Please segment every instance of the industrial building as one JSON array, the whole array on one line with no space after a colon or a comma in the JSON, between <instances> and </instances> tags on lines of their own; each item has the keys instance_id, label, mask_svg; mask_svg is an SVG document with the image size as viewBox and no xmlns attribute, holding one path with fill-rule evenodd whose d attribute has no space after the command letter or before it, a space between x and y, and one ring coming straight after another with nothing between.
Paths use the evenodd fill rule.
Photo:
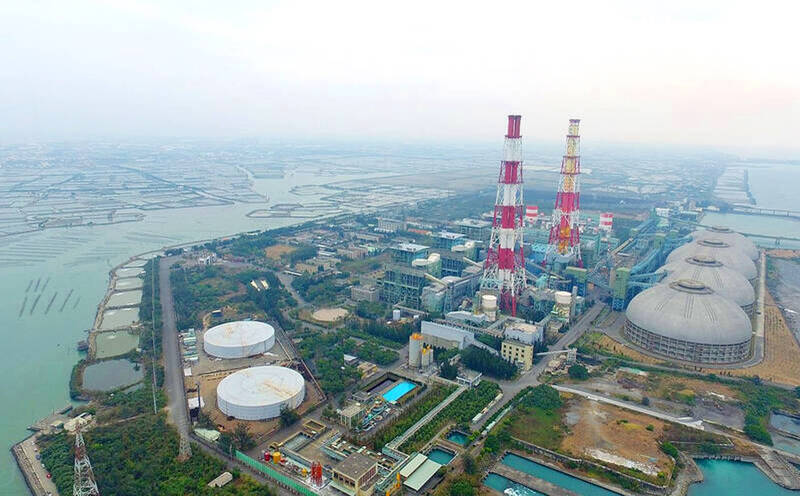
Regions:
<instances>
[{"instance_id":1,"label":"industrial building","mask_svg":"<svg viewBox=\"0 0 800 496\"><path fill-rule=\"evenodd\" d=\"M221 324L211 328L204 333L203 340L203 347L206 353L215 357L228 359L248 357L265 353L273 347L275 342L275 330L271 325L256 321L237 321Z\"/></svg>"},{"instance_id":2,"label":"industrial building","mask_svg":"<svg viewBox=\"0 0 800 496\"><path fill-rule=\"evenodd\" d=\"M332 479L331 484L337 489L350 496L367 496L373 493L374 486L380 476L378 472L377 460L357 452L349 455L332 469Z\"/></svg>"},{"instance_id":3,"label":"industrial building","mask_svg":"<svg viewBox=\"0 0 800 496\"><path fill-rule=\"evenodd\" d=\"M451 325L427 321L421 322L421 332L424 342L434 347L443 348L454 348L463 349L470 345L475 343L474 333L465 329Z\"/></svg>"},{"instance_id":4,"label":"industrial building","mask_svg":"<svg viewBox=\"0 0 800 496\"><path fill-rule=\"evenodd\" d=\"M217 386L217 405L221 412L228 416L243 420L261 420L277 418L283 409L296 409L303 402L305 395L305 381L300 373L288 368L275 366L259 366L240 370L224 378Z\"/></svg>"},{"instance_id":5,"label":"industrial building","mask_svg":"<svg viewBox=\"0 0 800 496\"><path fill-rule=\"evenodd\" d=\"M406 491L412 495L423 494L427 484L431 480L442 465L432 460L423 454L418 453L411 457L408 461L398 473L400 482L401 480Z\"/></svg>"},{"instance_id":6,"label":"industrial building","mask_svg":"<svg viewBox=\"0 0 800 496\"><path fill-rule=\"evenodd\" d=\"M734 231L726 227L715 226L702 230L696 230L691 235L694 240L713 239L717 239L727 243L740 250L752 260L757 260L759 256L759 251L753 242L741 234Z\"/></svg>"},{"instance_id":7,"label":"industrial building","mask_svg":"<svg viewBox=\"0 0 800 496\"><path fill-rule=\"evenodd\" d=\"M379 299L380 292L378 288L374 286L351 286L351 300L356 301L377 302Z\"/></svg>"},{"instance_id":8,"label":"industrial building","mask_svg":"<svg viewBox=\"0 0 800 496\"><path fill-rule=\"evenodd\" d=\"M467 236L468 238L485 242L490 240L492 223L488 221L480 219L472 219L466 218L454 223L453 226L454 230Z\"/></svg>"},{"instance_id":9,"label":"industrial building","mask_svg":"<svg viewBox=\"0 0 800 496\"><path fill-rule=\"evenodd\" d=\"M501 357L513 363L524 371L530 370L533 364L534 346L531 344L515 340L507 339L502 342L501 349Z\"/></svg>"},{"instance_id":10,"label":"industrial building","mask_svg":"<svg viewBox=\"0 0 800 496\"><path fill-rule=\"evenodd\" d=\"M720 262L724 265L740 273L753 284L757 278L757 269L752 259L743 252L731 244L716 238L708 238L706 239L697 239L693 241L675 249L667 258L667 262L672 262L698 255L712 258Z\"/></svg>"},{"instance_id":11,"label":"industrial building","mask_svg":"<svg viewBox=\"0 0 800 496\"><path fill-rule=\"evenodd\" d=\"M691 257L666 264L656 272L667 274L662 283L670 283L682 279L689 279L701 282L721 296L733 301L751 316L756 298L754 288L743 275L725 266L720 262L712 258L696 255Z\"/></svg>"},{"instance_id":12,"label":"industrial building","mask_svg":"<svg viewBox=\"0 0 800 496\"><path fill-rule=\"evenodd\" d=\"M544 340L544 331L542 327L534 324L530 324L520 321L509 321L504 330L504 336L508 339L531 345Z\"/></svg>"},{"instance_id":13,"label":"industrial building","mask_svg":"<svg viewBox=\"0 0 800 496\"><path fill-rule=\"evenodd\" d=\"M384 265L384 275L378 282L380 300L390 304L398 304L415 309L421 309L431 312L447 312L453 310L463 299L472 297L480 281L481 269L479 265L467 261L470 255L475 255L475 242L467 240L465 244L453 246L461 251L451 251L443 249L433 252L427 246L410 243L402 243L388 249L394 262Z\"/></svg>"},{"instance_id":14,"label":"industrial building","mask_svg":"<svg viewBox=\"0 0 800 496\"><path fill-rule=\"evenodd\" d=\"M735 303L717 294L702 282L689 280L680 280L665 284L658 284L638 294L628 305L624 334L633 344L667 358L706 364L736 363L747 359L750 352L752 329L750 320L745 312Z\"/></svg>"}]
</instances>

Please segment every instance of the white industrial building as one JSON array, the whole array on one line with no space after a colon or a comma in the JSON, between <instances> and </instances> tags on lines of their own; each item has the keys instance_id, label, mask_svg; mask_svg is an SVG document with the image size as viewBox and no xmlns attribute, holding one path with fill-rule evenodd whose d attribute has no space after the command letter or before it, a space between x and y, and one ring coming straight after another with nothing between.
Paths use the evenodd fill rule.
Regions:
<instances>
[{"instance_id":1,"label":"white industrial building","mask_svg":"<svg viewBox=\"0 0 800 496\"><path fill-rule=\"evenodd\" d=\"M203 338L204 342L203 348L207 354L217 357L227 359L248 357L265 353L275 345L275 330L271 325L256 321L237 321L226 323L213 327L206 331Z\"/></svg>"},{"instance_id":2,"label":"white industrial building","mask_svg":"<svg viewBox=\"0 0 800 496\"><path fill-rule=\"evenodd\" d=\"M532 345L544 339L544 332L543 327L523 322L509 322L504 331L504 337L508 339L512 339L523 343Z\"/></svg>"},{"instance_id":3,"label":"white industrial building","mask_svg":"<svg viewBox=\"0 0 800 496\"><path fill-rule=\"evenodd\" d=\"M283 409L295 409L303 402L305 395L305 381L301 374L289 368L274 366L258 366L238 371L224 378L217 386L217 405L221 412L228 416L243 420L262 420L278 417Z\"/></svg>"},{"instance_id":4,"label":"white industrial building","mask_svg":"<svg viewBox=\"0 0 800 496\"><path fill-rule=\"evenodd\" d=\"M445 348L454 348L463 349L470 345L475 343L474 333L468 330L453 326L427 321L421 322L421 330L425 343L429 344L434 347Z\"/></svg>"}]
</instances>

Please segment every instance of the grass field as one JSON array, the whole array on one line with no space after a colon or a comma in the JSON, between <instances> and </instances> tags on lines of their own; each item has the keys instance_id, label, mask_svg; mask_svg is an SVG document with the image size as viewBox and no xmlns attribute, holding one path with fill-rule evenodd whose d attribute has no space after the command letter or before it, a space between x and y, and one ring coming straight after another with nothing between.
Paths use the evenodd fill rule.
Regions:
<instances>
[{"instance_id":1,"label":"grass field","mask_svg":"<svg viewBox=\"0 0 800 496\"><path fill-rule=\"evenodd\" d=\"M520 408L509 423L509 431L513 437L550 449L557 449L560 445L565 432L561 422L562 411L549 412L536 407L524 409Z\"/></svg>"},{"instance_id":2,"label":"grass field","mask_svg":"<svg viewBox=\"0 0 800 496\"><path fill-rule=\"evenodd\" d=\"M780 310L776 307L772 296L767 291L765 310L765 344L766 348L764 360L759 364L748 368L725 371L728 375L741 376L756 376L774 382L794 386L800 386L800 349ZM704 372L723 372L710 369Z\"/></svg>"},{"instance_id":3,"label":"grass field","mask_svg":"<svg viewBox=\"0 0 800 496\"><path fill-rule=\"evenodd\" d=\"M280 261L282 256L291 253L297 248L292 246L281 244L277 244L265 248L265 256L271 260Z\"/></svg>"}]
</instances>

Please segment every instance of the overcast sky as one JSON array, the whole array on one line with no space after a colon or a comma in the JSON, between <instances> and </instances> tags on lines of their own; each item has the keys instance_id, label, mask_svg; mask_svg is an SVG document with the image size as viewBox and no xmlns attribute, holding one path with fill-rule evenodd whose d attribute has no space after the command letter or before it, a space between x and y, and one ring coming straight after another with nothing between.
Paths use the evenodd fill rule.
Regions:
<instances>
[{"instance_id":1,"label":"overcast sky","mask_svg":"<svg viewBox=\"0 0 800 496\"><path fill-rule=\"evenodd\" d=\"M183 1L124 1L112 2L11 0L0 4L0 142L34 139L165 136L299 138L353 138L419 140L492 140L503 133L506 113L523 114L522 134L538 140L561 141L569 117L581 117L583 140L800 149L800 63L798 33L800 2L672 1L591 2L405 1L313 1L267 2Z\"/></svg>"}]
</instances>

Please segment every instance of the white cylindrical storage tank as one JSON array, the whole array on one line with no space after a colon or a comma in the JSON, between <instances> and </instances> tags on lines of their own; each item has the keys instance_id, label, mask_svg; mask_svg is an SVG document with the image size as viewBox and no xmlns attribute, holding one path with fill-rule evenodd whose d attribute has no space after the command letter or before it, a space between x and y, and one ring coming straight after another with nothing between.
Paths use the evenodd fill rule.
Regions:
<instances>
[{"instance_id":1,"label":"white cylindrical storage tank","mask_svg":"<svg viewBox=\"0 0 800 496\"><path fill-rule=\"evenodd\" d=\"M203 347L206 353L216 357L229 359L234 358L242 358L265 353L273 347L275 342L275 330L271 325L256 321L236 321L222 324L211 328L205 332L203 339Z\"/></svg>"},{"instance_id":2,"label":"white cylindrical storage tank","mask_svg":"<svg viewBox=\"0 0 800 496\"><path fill-rule=\"evenodd\" d=\"M428 367L432 364L433 358L433 348L423 348L421 358L421 365L424 369Z\"/></svg>"},{"instance_id":3,"label":"white cylindrical storage tank","mask_svg":"<svg viewBox=\"0 0 800 496\"><path fill-rule=\"evenodd\" d=\"M278 417L283 409L295 409L300 406L305 396L305 382L301 374L289 368L274 366L259 366L238 371L224 378L217 386L217 406L223 414L242 420L262 420Z\"/></svg>"},{"instance_id":4,"label":"white cylindrical storage tank","mask_svg":"<svg viewBox=\"0 0 800 496\"><path fill-rule=\"evenodd\" d=\"M496 320L497 308L497 297L493 295L483 295L481 299L481 303L483 311L486 315L490 321Z\"/></svg>"},{"instance_id":5,"label":"white cylindrical storage tank","mask_svg":"<svg viewBox=\"0 0 800 496\"><path fill-rule=\"evenodd\" d=\"M400 320L402 313L400 309L394 309L392 313L392 317L394 321Z\"/></svg>"},{"instance_id":6,"label":"white cylindrical storage tank","mask_svg":"<svg viewBox=\"0 0 800 496\"><path fill-rule=\"evenodd\" d=\"M423 338L422 334L418 333L413 333L409 339L409 366L414 367L419 367L421 363L421 351L423 343Z\"/></svg>"}]
</instances>

